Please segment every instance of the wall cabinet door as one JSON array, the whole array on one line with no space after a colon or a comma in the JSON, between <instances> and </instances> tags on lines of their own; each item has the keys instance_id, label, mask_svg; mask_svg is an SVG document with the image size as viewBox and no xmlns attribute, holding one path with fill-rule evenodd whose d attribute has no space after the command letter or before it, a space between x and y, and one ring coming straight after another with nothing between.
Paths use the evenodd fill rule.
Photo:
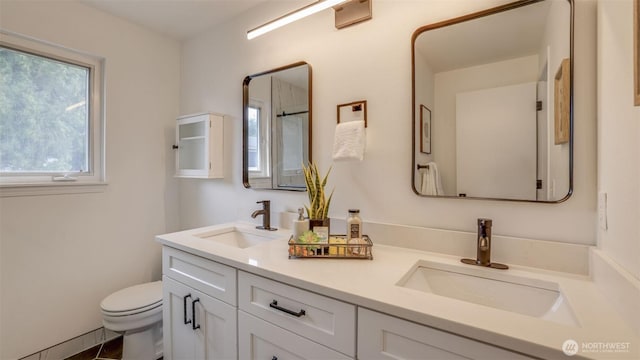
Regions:
<instances>
[{"instance_id":1,"label":"wall cabinet door","mask_svg":"<svg viewBox=\"0 0 640 360\"><path fill-rule=\"evenodd\" d=\"M223 152L224 146L223 142L224 136L224 116L210 113L184 116L177 119L176 130L176 143L174 147L176 150L176 177L203 178L223 178L224 174L223 163L224 159Z\"/></svg>"},{"instance_id":2,"label":"wall cabinet door","mask_svg":"<svg viewBox=\"0 0 640 360\"><path fill-rule=\"evenodd\" d=\"M458 336L432 328L384 314L365 309L358 308L358 358L363 359L435 359L439 360L460 359L488 359L497 360L502 359L506 360L527 359L531 358L500 348Z\"/></svg>"},{"instance_id":3,"label":"wall cabinet door","mask_svg":"<svg viewBox=\"0 0 640 360\"><path fill-rule=\"evenodd\" d=\"M315 359L322 360L331 359L336 360L352 358L290 332L280 327L246 313L243 311L238 311L239 358L245 360L288 360Z\"/></svg>"},{"instance_id":4,"label":"wall cabinet door","mask_svg":"<svg viewBox=\"0 0 640 360\"><path fill-rule=\"evenodd\" d=\"M164 358L170 360L217 359L237 359L237 331L236 308L191 288L164 275L163 280L163 306Z\"/></svg>"}]
</instances>

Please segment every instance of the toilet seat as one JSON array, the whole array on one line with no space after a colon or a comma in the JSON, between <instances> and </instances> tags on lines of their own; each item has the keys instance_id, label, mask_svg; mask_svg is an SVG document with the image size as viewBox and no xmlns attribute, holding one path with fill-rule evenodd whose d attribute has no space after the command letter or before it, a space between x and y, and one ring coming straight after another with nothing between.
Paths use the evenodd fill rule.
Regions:
<instances>
[{"instance_id":1,"label":"toilet seat","mask_svg":"<svg viewBox=\"0 0 640 360\"><path fill-rule=\"evenodd\" d=\"M142 284L129 287L118 291L105 298L101 303L101 308L104 315L112 317L129 316L150 311L156 312L161 310L162 302L162 281Z\"/></svg>"}]
</instances>

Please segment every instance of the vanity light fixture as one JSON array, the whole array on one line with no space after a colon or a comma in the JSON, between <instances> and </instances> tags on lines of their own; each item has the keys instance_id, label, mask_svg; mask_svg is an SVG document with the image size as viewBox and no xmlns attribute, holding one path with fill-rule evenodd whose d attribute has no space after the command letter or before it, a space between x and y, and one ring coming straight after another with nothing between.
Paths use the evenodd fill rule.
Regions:
<instances>
[{"instance_id":1,"label":"vanity light fixture","mask_svg":"<svg viewBox=\"0 0 640 360\"><path fill-rule=\"evenodd\" d=\"M294 11L284 15L247 32L247 39L251 40L252 39L259 36L305 17L321 11L333 6L343 3L350 0L320 0Z\"/></svg>"},{"instance_id":2,"label":"vanity light fixture","mask_svg":"<svg viewBox=\"0 0 640 360\"><path fill-rule=\"evenodd\" d=\"M266 33L303 18L331 7L336 11L335 20L336 18L336 28L341 28L366 20L371 19L371 0L319 0L304 7L284 15L247 32L247 39L250 40Z\"/></svg>"}]
</instances>

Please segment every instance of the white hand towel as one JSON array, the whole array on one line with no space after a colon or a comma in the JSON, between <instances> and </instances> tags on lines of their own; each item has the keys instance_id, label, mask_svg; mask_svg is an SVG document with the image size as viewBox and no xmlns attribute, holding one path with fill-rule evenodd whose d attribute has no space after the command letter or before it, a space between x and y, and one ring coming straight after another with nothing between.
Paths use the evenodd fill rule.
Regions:
<instances>
[{"instance_id":1,"label":"white hand towel","mask_svg":"<svg viewBox=\"0 0 640 360\"><path fill-rule=\"evenodd\" d=\"M337 124L335 132L333 152L333 160L339 161L342 160L358 160L362 161L364 157L365 146L366 142L364 121L351 121Z\"/></svg>"},{"instance_id":2,"label":"white hand towel","mask_svg":"<svg viewBox=\"0 0 640 360\"><path fill-rule=\"evenodd\" d=\"M440 175L437 166L435 162L429 162L426 168L420 170L421 172L421 195L444 195Z\"/></svg>"},{"instance_id":3,"label":"white hand towel","mask_svg":"<svg viewBox=\"0 0 640 360\"><path fill-rule=\"evenodd\" d=\"M432 187L433 195L444 195L441 179L437 165L435 162L430 162L429 164L428 162L429 168L429 170L431 174L431 180L433 183Z\"/></svg>"},{"instance_id":4,"label":"white hand towel","mask_svg":"<svg viewBox=\"0 0 640 360\"><path fill-rule=\"evenodd\" d=\"M423 195L431 195L427 192L429 192L430 184L428 170L426 169L422 169L420 170L421 176L421 188L420 193Z\"/></svg>"}]
</instances>

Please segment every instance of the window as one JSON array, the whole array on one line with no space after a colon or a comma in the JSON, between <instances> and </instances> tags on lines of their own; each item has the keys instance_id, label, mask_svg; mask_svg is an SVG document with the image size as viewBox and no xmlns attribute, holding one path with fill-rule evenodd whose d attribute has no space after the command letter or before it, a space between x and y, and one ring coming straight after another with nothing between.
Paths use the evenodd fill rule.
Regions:
<instances>
[{"instance_id":1,"label":"window","mask_svg":"<svg viewBox=\"0 0 640 360\"><path fill-rule=\"evenodd\" d=\"M268 141L269 133L268 118L263 108L263 102L251 99L248 109L248 158L248 168L252 178L265 178L270 176Z\"/></svg>"},{"instance_id":2,"label":"window","mask_svg":"<svg viewBox=\"0 0 640 360\"><path fill-rule=\"evenodd\" d=\"M69 50L0 31L0 186L43 185L100 183L104 181L103 140L103 59Z\"/></svg>"},{"instance_id":3,"label":"window","mask_svg":"<svg viewBox=\"0 0 640 360\"><path fill-rule=\"evenodd\" d=\"M260 130L260 108L249 106L248 113L248 118L249 124L248 129L248 150L249 161L248 171L261 172L260 152L261 137Z\"/></svg>"}]
</instances>

